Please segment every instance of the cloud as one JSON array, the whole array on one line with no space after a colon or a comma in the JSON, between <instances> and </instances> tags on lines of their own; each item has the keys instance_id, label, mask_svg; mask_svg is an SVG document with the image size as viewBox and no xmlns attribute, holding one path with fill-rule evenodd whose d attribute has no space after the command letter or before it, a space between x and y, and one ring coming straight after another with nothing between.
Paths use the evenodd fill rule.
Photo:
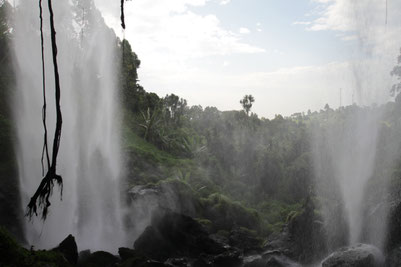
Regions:
<instances>
[{"instance_id":1,"label":"cloud","mask_svg":"<svg viewBox=\"0 0 401 267\"><path fill-rule=\"evenodd\" d=\"M294 25L309 25L313 22L307 21L297 21L292 24Z\"/></svg>"},{"instance_id":2,"label":"cloud","mask_svg":"<svg viewBox=\"0 0 401 267\"><path fill-rule=\"evenodd\" d=\"M401 15L401 1L369 0L357 1L341 0L311 0L316 4L316 8L310 13L306 15L315 17L315 19L299 22L294 22L294 24L305 25L307 30L312 31L332 31L337 32L336 36L343 41L353 41L357 43L357 49L362 53L368 56L386 56L395 57L401 42L401 36L399 33L401 30L401 20L398 19Z\"/></svg>"},{"instance_id":3,"label":"cloud","mask_svg":"<svg viewBox=\"0 0 401 267\"><path fill-rule=\"evenodd\" d=\"M220 5L225 5L231 2L231 0L221 0L220 3Z\"/></svg>"},{"instance_id":4,"label":"cloud","mask_svg":"<svg viewBox=\"0 0 401 267\"><path fill-rule=\"evenodd\" d=\"M244 27L242 27L239 29L239 33L242 34L249 34L251 32L248 28Z\"/></svg>"},{"instance_id":5,"label":"cloud","mask_svg":"<svg viewBox=\"0 0 401 267\"><path fill-rule=\"evenodd\" d=\"M222 26L218 17L212 14L204 15L200 15L191 11L191 7L206 5L210 1L206 0L172 0L168 1L162 0L137 0L126 2L125 7L126 27L125 36L130 42L134 50L142 60L144 68L151 72L153 68L158 68L163 64L169 68L182 68L189 60L215 56L224 56L236 54L243 54L264 53L264 49L247 43L242 39L242 35L229 31ZM96 0L108 24L120 33L118 5L113 4L113 9L110 1L102 0Z\"/></svg>"}]
</instances>

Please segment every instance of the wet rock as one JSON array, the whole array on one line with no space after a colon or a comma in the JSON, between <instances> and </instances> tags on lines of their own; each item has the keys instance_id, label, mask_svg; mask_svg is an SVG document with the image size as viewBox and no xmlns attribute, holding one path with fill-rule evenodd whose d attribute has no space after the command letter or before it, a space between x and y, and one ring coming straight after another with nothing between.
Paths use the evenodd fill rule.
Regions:
<instances>
[{"instance_id":1,"label":"wet rock","mask_svg":"<svg viewBox=\"0 0 401 267\"><path fill-rule=\"evenodd\" d=\"M261 250L262 239L258 238L257 234L255 232L242 227L236 227L230 232L229 241L230 246L240 248L245 253L252 251L256 252Z\"/></svg>"},{"instance_id":2,"label":"wet rock","mask_svg":"<svg viewBox=\"0 0 401 267\"><path fill-rule=\"evenodd\" d=\"M213 265L213 264L210 258L205 256L202 256L201 254L201 256L193 261L192 266L193 267L212 267Z\"/></svg>"},{"instance_id":3,"label":"wet rock","mask_svg":"<svg viewBox=\"0 0 401 267\"><path fill-rule=\"evenodd\" d=\"M254 257L251 259L244 259L244 267L266 267L266 260L261 258L260 256L256 256L258 257Z\"/></svg>"},{"instance_id":4,"label":"wet rock","mask_svg":"<svg viewBox=\"0 0 401 267\"><path fill-rule=\"evenodd\" d=\"M87 261L91 254L91 252L88 248L88 250L84 250L79 252L78 257L78 266L82 266L83 263Z\"/></svg>"},{"instance_id":5,"label":"wet rock","mask_svg":"<svg viewBox=\"0 0 401 267\"><path fill-rule=\"evenodd\" d=\"M226 252L216 256L213 260L213 266L216 267L238 267L242 266L243 261L241 255L238 251L228 251Z\"/></svg>"},{"instance_id":6,"label":"wet rock","mask_svg":"<svg viewBox=\"0 0 401 267\"><path fill-rule=\"evenodd\" d=\"M136 186L131 188L128 192L128 193L132 200L140 199L141 198L145 197L158 196L161 194L161 190L158 186L152 185L138 185Z\"/></svg>"},{"instance_id":7,"label":"wet rock","mask_svg":"<svg viewBox=\"0 0 401 267\"><path fill-rule=\"evenodd\" d=\"M390 267L397 267L401 266L401 247L398 247L389 252L386 258L386 262L385 266Z\"/></svg>"},{"instance_id":8,"label":"wet rock","mask_svg":"<svg viewBox=\"0 0 401 267\"><path fill-rule=\"evenodd\" d=\"M78 254L77 245L75 241L75 238L70 234L60 243L58 247L54 248L53 251L55 251L59 252L64 255L64 256L68 262L74 265L78 264Z\"/></svg>"},{"instance_id":9,"label":"wet rock","mask_svg":"<svg viewBox=\"0 0 401 267\"><path fill-rule=\"evenodd\" d=\"M118 250L119 255L122 261L129 260L127 259L132 258L140 256L139 253L132 249L127 248L123 247L120 247Z\"/></svg>"},{"instance_id":10,"label":"wet rock","mask_svg":"<svg viewBox=\"0 0 401 267\"><path fill-rule=\"evenodd\" d=\"M322 267L379 267L383 266L384 262L384 258L381 252L375 247L371 245L359 244L355 246L342 248L336 251L326 258L322 263Z\"/></svg>"},{"instance_id":11,"label":"wet rock","mask_svg":"<svg viewBox=\"0 0 401 267\"><path fill-rule=\"evenodd\" d=\"M170 258L189 257L196 258L202 253L213 255L222 254L226 249L210 237L202 225L190 217L168 210L167 210L153 214L151 225L146 228L145 230L134 243L135 250L139 251L149 258L161 261L164 261Z\"/></svg>"},{"instance_id":12,"label":"wet rock","mask_svg":"<svg viewBox=\"0 0 401 267\"><path fill-rule=\"evenodd\" d=\"M314 212L314 206L311 200L307 200L305 204L302 212L293 215L288 221L288 222L280 233L269 236L268 240L265 246L265 250L276 251L289 258L297 261L297 262L309 264L322 258L327 253L326 242L326 235L323 223L319 217Z\"/></svg>"},{"instance_id":13,"label":"wet rock","mask_svg":"<svg viewBox=\"0 0 401 267\"><path fill-rule=\"evenodd\" d=\"M271 256L266 262L266 265L264 266L275 267L301 267L301 265L284 256L280 255L273 255L275 256Z\"/></svg>"},{"instance_id":14,"label":"wet rock","mask_svg":"<svg viewBox=\"0 0 401 267\"><path fill-rule=\"evenodd\" d=\"M80 263L80 266L86 267L90 267L94 266L99 267L112 267L117 263L119 259L115 256L107 252L103 251L97 251L91 254L84 260Z\"/></svg>"},{"instance_id":15,"label":"wet rock","mask_svg":"<svg viewBox=\"0 0 401 267\"><path fill-rule=\"evenodd\" d=\"M171 258L167 260L166 259L165 264L175 267L185 267L190 266L187 258Z\"/></svg>"},{"instance_id":16,"label":"wet rock","mask_svg":"<svg viewBox=\"0 0 401 267\"><path fill-rule=\"evenodd\" d=\"M401 245L401 202L395 202L390 204L389 212L388 227L387 242L386 247L387 251L390 251L397 247Z\"/></svg>"},{"instance_id":17,"label":"wet rock","mask_svg":"<svg viewBox=\"0 0 401 267\"><path fill-rule=\"evenodd\" d=\"M275 253L271 254L266 254L262 257L258 255L253 256L245 258L244 261L245 262L244 267L301 267L301 265L293 261L287 257L278 253Z\"/></svg>"}]
</instances>

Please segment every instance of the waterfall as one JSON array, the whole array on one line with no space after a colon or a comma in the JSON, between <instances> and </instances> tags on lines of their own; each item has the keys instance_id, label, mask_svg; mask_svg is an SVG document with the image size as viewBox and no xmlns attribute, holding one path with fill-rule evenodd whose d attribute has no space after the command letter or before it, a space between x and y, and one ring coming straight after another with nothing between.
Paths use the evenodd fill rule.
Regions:
<instances>
[{"instance_id":1,"label":"waterfall","mask_svg":"<svg viewBox=\"0 0 401 267\"><path fill-rule=\"evenodd\" d=\"M329 227L328 232L332 232L329 248L347 244L354 244L361 241L361 235L364 224L364 213L366 197L365 193L367 184L373 175L375 163L380 121L380 110L373 108L360 108L355 105L342 110L342 117L328 118L325 125L316 126L313 134L315 175L317 179L317 187L318 195L323 201L323 214ZM385 222L375 231L384 231L380 227L384 227ZM382 244L382 240L375 240L376 245ZM332 240L339 237L343 240ZM383 179L383 189L386 183Z\"/></svg>"},{"instance_id":2,"label":"waterfall","mask_svg":"<svg viewBox=\"0 0 401 267\"><path fill-rule=\"evenodd\" d=\"M120 180L122 173L120 143L120 131L118 107L117 78L118 68L117 39L113 31L108 28L92 0L71 0L69 1L53 1L53 5L57 35L58 55L61 89L61 106L63 117L63 128L57 170L64 180L64 187L62 201L56 184L51 201L50 212L46 221L42 222L39 218L34 218L32 222L25 222L26 241L37 248L50 248L55 246L70 233L76 237L79 249L105 250L112 251L124 244L124 234L120 193ZM17 78L17 87L13 103L16 126L17 142L16 146L21 188L21 198L24 209L42 179L41 156L43 141L43 130L41 118L41 110L43 106L38 1L19 1L14 16L14 35L15 67ZM47 122L49 134L49 145L52 141L55 122L54 83L49 27L47 1L43 1L44 17L46 82L47 88Z\"/></svg>"}]
</instances>

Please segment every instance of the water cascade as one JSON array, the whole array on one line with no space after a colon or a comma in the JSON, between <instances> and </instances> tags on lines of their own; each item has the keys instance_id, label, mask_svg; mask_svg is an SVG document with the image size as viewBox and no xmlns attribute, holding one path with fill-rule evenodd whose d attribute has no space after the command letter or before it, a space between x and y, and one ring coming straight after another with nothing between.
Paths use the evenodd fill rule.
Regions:
<instances>
[{"instance_id":1,"label":"water cascade","mask_svg":"<svg viewBox=\"0 0 401 267\"><path fill-rule=\"evenodd\" d=\"M388 41L391 35L391 29L387 32L377 25L388 27L388 15L382 2L367 1L347 3L344 8L354 15L347 26L355 35L356 47L349 65L349 77L344 78L349 97L348 103L340 108L341 114L333 117L330 109L326 110L327 116L323 123L316 123L311 138L311 143L313 147L313 162L315 170L317 196L320 200L328 236L328 250L332 251L340 246L351 245L358 243L369 243L383 250L385 244L388 209L386 202L389 173L379 171L390 167L397 156L396 152L400 144L398 140L383 140L382 133L386 126L383 118L386 109L383 104L389 99L392 80L390 74L396 56L398 44ZM385 162L386 167L378 166L379 162Z\"/></svg>"},{"instance_id":2,"label":"water cascade","mask_svg":"<svg viewBox=\"0 0 401 267\"><path fill-rule=\"evenodd\" d=\"M26 241L37 248L47 248L55 246L70 233L76 237L79 249L99 249L113 251L124 243L120 189L121 167L119 117L117 106L118 100L116 75L118 70L117 43L115 33L106 26L92 0L72 0L70 1L54 1L55 25L57 33L58 57L61 87L61 105L63 117L63 129L57 169L64 180L63 198L60 202L57 185L54 189L50 211L47 220L43 223L38 217L25 224ZM16 129L18 139L16 147L17 150L23 210L42 179L41 156L43 141L43 133L41 111L43 104L39 25L39 9L37 1L21 1L17 6L14 18L14 27L15 37L13 44L15 51L15 66L17 77L17 88L14 105L15 109ZM49 133L53 133L55 122L54 87L47 5L44 0L45 57L47 94L47 122Z\"/></svg>"}]
</instances>

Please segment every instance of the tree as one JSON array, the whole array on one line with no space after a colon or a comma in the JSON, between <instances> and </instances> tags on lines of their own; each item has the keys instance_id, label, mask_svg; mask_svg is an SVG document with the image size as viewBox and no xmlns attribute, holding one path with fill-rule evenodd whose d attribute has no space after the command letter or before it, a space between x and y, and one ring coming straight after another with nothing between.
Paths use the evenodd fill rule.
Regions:
<instances>
[{"instance_id":1,"label":"tree","mask_svg":"<svg viewBox=\"0 0 401 267\"><path fill-rule=\"evenodd\" d=\"M166 111L168 116L167 121L173 122L176 126L180 126L181 120L181 118L187 108L187 101L184 99L179 97L179 96L172 94L168 95L166 95L166 96L163 100Z\"/></svg>"},{"instance_id":2,"label":"tree","mask_svg":"<svg viewBox=\"0 0 401 267\"><path fill-rule=\"evenodd\" d=\"M241 101L240 99L240 102L243 108L247 115L249 115L249 111L251 110L253 103L255 100L253 96L251 95L245 95Z\"/></svg>"},{"instance_id":3,"label":"tree","mask_svg":"<svg viewBox=\"0 0 401 267\"><path fill-rule=\"evenodd\" d=\"M391 95L394 96L400 92L401 90L401 55L400 56L399 54L397 61L397 65L395 66L394 67L391 72L390 71L391 76L396 76L398 83L393 85L390 92L391 92ZM401 54L401 49L400 50L400 54Z\"/></svg>"}]
</instances>

